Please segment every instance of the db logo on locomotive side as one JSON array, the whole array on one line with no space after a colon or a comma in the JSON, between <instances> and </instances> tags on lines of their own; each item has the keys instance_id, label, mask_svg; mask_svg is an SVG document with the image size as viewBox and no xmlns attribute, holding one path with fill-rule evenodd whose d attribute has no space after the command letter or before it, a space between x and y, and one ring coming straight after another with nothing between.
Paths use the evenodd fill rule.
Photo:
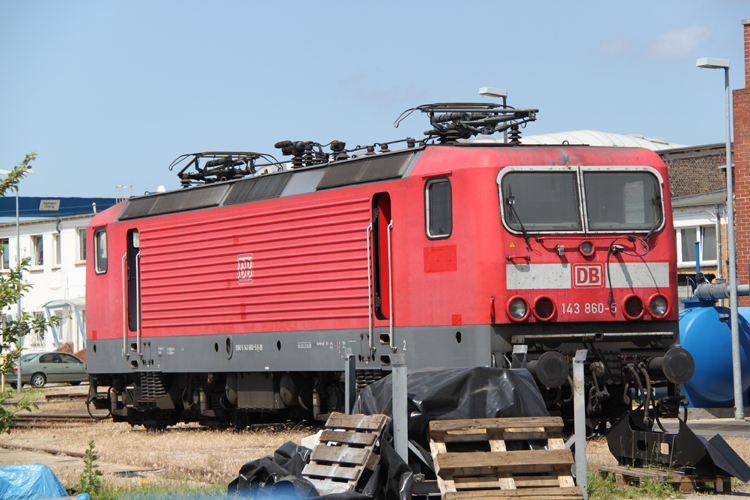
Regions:
<instances>
[{"instance_id":1,"label":"db logo on locomotive side","mask_svg":"<svg viewBox=\"0 0 750 500\"><path fill-rule=\"evenodd\" d=\"M253 279L253 269L252 254L241 254L243 255L238 255L237 259L238 281L241 283L252 283Z\"/></svg>"},{"instance_id":2,"label":"db logo on locomotive side","mask_svg":"<svg viewBox=\"0 0 750 500\"><path fill-rule=\"evenodd\" d=\"M574 287L604 287L604 279L603 264L573 264L573 283Z\"/></svg>"}]
</instances>

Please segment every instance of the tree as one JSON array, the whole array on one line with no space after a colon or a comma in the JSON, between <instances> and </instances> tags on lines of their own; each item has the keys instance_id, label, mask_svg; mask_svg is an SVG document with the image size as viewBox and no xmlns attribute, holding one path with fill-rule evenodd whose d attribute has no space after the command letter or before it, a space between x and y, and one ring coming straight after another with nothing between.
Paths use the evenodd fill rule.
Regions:
<instances>
[{"instance_id":1,"label":"tree","mask_svg":"<svg viewBox=\"0 0 750 500\"><path fill-rule=\"evenodd\" d=\"M0 354L5 355L1 368L4 373L12 375L14 364L21 354L21 340L26 334L33 332L42 335L50 324L59 325L59 318L52 318L49 322L44 318L36 318L27 312L23 312L20 316L16 315L15 319L2 325L2 341L0 345ZM26 257L7 273L0 275L0 310L10 305L17 304L22 296L31 289L31 284L23 279L23 272L28 270L30 259ZM37 157L36 153L26 154L23 161L12 170L4 180L0 181L0 197L4 196L9 191L17 188L21 180L27 175L30 168L30 163ZM0 433L10 433L14 423L14 417L22 411L30 411L33 406L28 395L11 407L0 406ZM0 393L0 402L4 402L14 394L3 387Z\"/></svg>"}]
</instances>

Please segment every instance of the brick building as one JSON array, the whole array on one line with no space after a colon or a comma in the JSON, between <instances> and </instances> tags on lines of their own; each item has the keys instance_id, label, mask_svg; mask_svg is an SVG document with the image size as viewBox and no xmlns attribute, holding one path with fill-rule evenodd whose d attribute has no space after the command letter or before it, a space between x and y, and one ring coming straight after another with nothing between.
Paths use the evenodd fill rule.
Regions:
<instances>
[{"instance_id":1,"label":"brick building","mask_svg":"<svg viewBox=\"0 0 750 500\"><path fill-rule=\"evenodd\" d=\"M739 282L746 283L748 279L747 272L750 261L750 118L750 18L742 21L744 28L745 82L744 88L733 90L734 146L733 151L734 173L734 195L737 267ZM740 298L739 306L749 306L748 297Z\"/></svg>"}]
</instances>

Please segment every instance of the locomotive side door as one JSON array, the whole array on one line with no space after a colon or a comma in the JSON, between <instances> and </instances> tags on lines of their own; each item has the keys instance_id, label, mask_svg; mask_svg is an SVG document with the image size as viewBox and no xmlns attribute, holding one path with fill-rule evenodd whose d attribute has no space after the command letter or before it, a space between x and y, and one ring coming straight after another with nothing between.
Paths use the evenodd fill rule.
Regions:
<instances>
[{"instance_id":1,"label":"locomotive side door","mask_svg":"<svg viewBox=\"0 0 750 500\"><path fill-rule=\"evenodd\" d=\"M132 338L132 333L135 333L136 339L136 343L131 343L126 348L126 354L134 352L140 353L140 332L141 328L140 295L140 246L139 231L136 229L132 229L127 232L127 251L123 258L124 273L123 308L124 336L128 339Z\"/></svg>"},{"instance_id":2,"label":"locomotive side door","mask_svg":"<svg viewBox=\"0 0 750 500\"><path fill-rule=\"evenodd\" d=\"M381 343L392 344L393 311L392 260L391 235L393 227L393 223L391 215L391 200L388 193L378 193L373 197L372 208L372 226L373 234L372 249L373 275L372 290L374 314L378 320L389 320L391 329L390 335L381 335Z\"/></svg>"}]
</instances>

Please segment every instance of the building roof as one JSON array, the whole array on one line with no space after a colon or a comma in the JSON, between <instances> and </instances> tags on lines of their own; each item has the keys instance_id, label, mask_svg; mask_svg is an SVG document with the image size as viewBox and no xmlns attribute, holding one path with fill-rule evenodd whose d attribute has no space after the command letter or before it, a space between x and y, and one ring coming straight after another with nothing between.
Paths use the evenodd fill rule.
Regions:
<instances>
[{"instance_id":1,"label":"building roof","mask_svg":"<svg viewBox=\"0 0 750 500\"><path fill-rule=\"evenodd\" d=\"M722 205L726 203L726 189L715 191L677 197L672 199L672 208L681 208L708 205L715 205L717 204Z\"/></svg>"},{"instance_id":2,"label":"building roof","mask_svg":"<svg viewBox=\"0 0 750 500\"><path fill-rule=\"evenodd\" d=\"M552 144L559 145L563 144L614 147L639 147L657 151L667 149L684 148L688 146L666 142L662 137L645 137L641 134L619 134L589 130L574 131L525 136L521 136L521 143L527 145L537 145Z\"/></svg>"}]
</instances>

